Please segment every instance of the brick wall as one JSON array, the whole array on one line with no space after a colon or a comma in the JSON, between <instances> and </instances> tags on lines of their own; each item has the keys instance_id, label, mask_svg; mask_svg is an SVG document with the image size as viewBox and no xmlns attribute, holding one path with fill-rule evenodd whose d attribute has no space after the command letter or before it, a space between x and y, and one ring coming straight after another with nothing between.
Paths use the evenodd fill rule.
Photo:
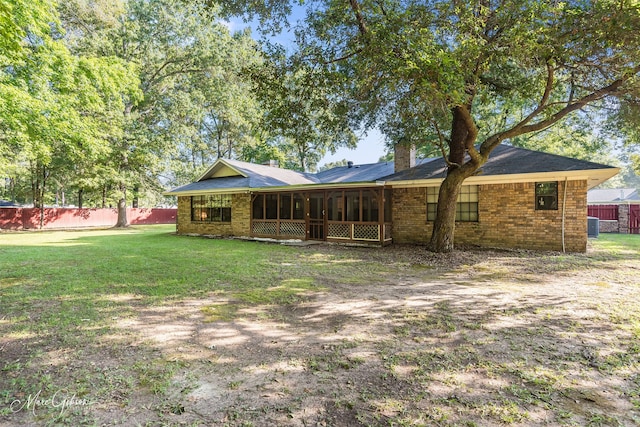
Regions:
<instances>
[{"instance_id":1,"label":"brick wall","mask_svg":"<svg viewBox=\"0 0 640 427\"><path fill-rule=\"evenodd\" d=\"M460 222L456 224L455 242L459 244L471 244L490 247L521 248L545 250L562 250L562 204L564 192L564 182L558 182L559 210L543 211L536 211L534 204L535 191L534 183L522 183L491 185L479 185L478 190L479 222ZM432 222L426 222L426 190L422 188L408 188L406 189L394 189L393 202L393 241L399 243L427 243L431 235ZM568 252L586 252L587 234L587 224L586 181L569 181L566 205L565 224L565 247Z\"/></svg>"},{"instance_id":2,"label":"brick wall","mask_svg":"<svg viewBox=\"0 0 640 427\"><path fill-rule=\"evenodd\" d=\"M630 213L630 209L629 205L621 204L618 207L618 232L622 234L628 234L629 232Z\"/></svg>"},{"instance_id":3,"label":"brick wall","mask_svg":"<svg viewBox=\"0 0 640 427\"><path fill-rule=\"evenodd\" d=\"M409 146L401 143L397 143L394 148L394 172L399 172L414 167L416 162L416 149L414 145Z\"/></svg>"},{"instance_id":4,"label":"brick wall","mask_svg":"<svg viewBox=\"0 0 640 427\"><path fill-rule=\"evenodd\" d=\"M226 236L250 236L250 212L251 198L250 194L232 194L231 223L213 223L191 222L191 198L187 196L178 197L178 205L177 234L196 234Z\"/></svg>"},{"instance_id":5,"label":"brick wall","mask_svg":"<svg viewBox=\"0 0 640 427\"><path fill-rule=\"evenodd\" d=\"M599 232L602 233L618 233L619 231L619 224L618 220L599 220Z\"/></svg>"}]
</instances>

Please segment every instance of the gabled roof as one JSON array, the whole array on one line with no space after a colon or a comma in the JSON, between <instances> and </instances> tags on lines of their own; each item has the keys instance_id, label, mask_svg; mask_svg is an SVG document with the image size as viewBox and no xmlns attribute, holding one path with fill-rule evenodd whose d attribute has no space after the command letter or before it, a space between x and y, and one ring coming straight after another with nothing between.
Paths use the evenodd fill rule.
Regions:
<instances>
[{"instance_id":1,"label":"gabled roof","mask_svg":"<svg viewBox=\"0 0 640 427\"><path fill-rule=\"evenodd\" d=\"M618 173L618 168L582 160L505 145L500 145L493 150L488 160L473 177L469 178L468 181L480 181L486 177L503 177L506 181L511 176L531 175L532 180L535 176L551 175L557 173L565 176L587 176L591 179L587 186L591 188ZM421 181L437 179L442 179L446 178L447 165L442 157L430 162L381 178L389 183L411 181Z\"/></svg>"},{"instance_id":2,"label":"gabled roof","mask_svg":"<svg viewBox=\"0 0 640 427\"><path fill-rule=\"evenodd\" d=\"M589 203L616 203L628 201L636 201L640 200L640 196L636 188L618 188L616 189L593 189L588 192L587 198Z\"/></svg>"},{"instance_id":3,"label":"gabled roof","mask_svg":"<svg viewBox=\"0 0 640 427\"><path fill-rule=\"evenodd\" d=\"M217 159L214 163L196 182L175 188L164 194L171 195L186 195L207 192L224 192L245 191L268 187L281 187L293 185L306 185L320 183L314 175L291 170L228 159Z\"/></svg>"},{"instance_id":4,"label":"gabled roof","mask_svg":"<svg viewBox=\"0 0 640 427\"><path fill-rule=\"evenodd\" d=\"M164 194L171 195L192 195L206 193L217 193L275 189L290 187L351 185L372 184L383 182L390 186L435 185L446 177L446 162L441 158L420 160L417 166L395 174L393 162L338 167L315 174L307 173L227 159L219 159L195 182L174 189ZM500 145L492 153L487 163L472 177L465 182L473 183L516 182L548 179L555 180L562 178L588 179L588 189L593 187L618 173L618 168L576 159L504 145Z\"/></svg>"}]
</instances>

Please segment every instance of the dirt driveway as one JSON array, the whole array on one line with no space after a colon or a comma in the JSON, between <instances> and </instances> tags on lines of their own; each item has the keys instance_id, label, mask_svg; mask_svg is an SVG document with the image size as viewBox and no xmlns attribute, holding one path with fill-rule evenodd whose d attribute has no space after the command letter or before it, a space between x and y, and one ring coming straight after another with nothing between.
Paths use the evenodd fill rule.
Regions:
<instances>
[{"instance_id":1,"label":"dirt driveway","mask_svg":"<svg viewBox=\"0 0 640 427\"><path fill-rule=\"evenodd\" d=\"M282 306L245 307L238 310L234 322L205 322L202 307L219 300L197 300L141 312L136 319L127 319L118 325L179 363L163 420L167 423L204 425L306 426L405 425L638 425L640 421L640 266L635 255L606 259L592 252L589 256L485 251L457 252L451 257L423 253L412 247L389 248L382 253L361 249L326 246L305 249L319 254L351 250L355 256L397 265L395 272L375 283L325 283L326 291L309 294L303 302ZM137 413L141 424L154 414Z\"/></svg>"}]
</instances>

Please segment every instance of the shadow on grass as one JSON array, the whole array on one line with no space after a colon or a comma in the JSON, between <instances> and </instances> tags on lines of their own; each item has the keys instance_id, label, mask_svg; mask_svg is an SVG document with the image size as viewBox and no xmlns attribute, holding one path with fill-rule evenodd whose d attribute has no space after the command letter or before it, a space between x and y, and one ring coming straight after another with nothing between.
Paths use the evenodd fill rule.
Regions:
<instances>
[{"instance_id":1,"label":"shadow on grass","mask_svg":"<svg viewBox=\"0 0 640 427\"><path fill-rule=\"evenodd\" d=\"M537 279L540 275L566 275L587 268L615 268L615 263L638 259L637 253L582 255L477 250L441 256L406 247L371 249L324 246L292 248L260 243L181 237L161 231L134 231L100 235L67 234L60 244L0 246L1 333L0 420L14 426L44 422L66 424L103 424L352 425L504 425L630 425L637 423L640 394L637 301L637 287L621 288L615 296L595 295L599 289L573 280L574 289L546 286ZM58 390L92 404L71 404L64 412L50 400ZM208 316L208 307L234 306L225 322ZM24 403L39 393L43 400L16 412L16 402Z\"/></svg>"}]
</instances>

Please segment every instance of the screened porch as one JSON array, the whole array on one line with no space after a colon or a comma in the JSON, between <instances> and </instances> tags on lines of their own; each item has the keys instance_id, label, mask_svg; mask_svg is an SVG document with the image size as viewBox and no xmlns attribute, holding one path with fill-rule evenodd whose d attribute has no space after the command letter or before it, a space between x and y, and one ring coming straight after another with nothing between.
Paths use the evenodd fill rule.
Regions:
<instances>
[{"instance_id":1,"label":"screened porch","mask_svg":"<svg viewBox=\"0 0 640 427\"><path fill-rule=\"evenodd\" d=\"M372 188L326 190L322 191L259 193L252 194L251 213L251 236L281 239L295 239L376 244L384 245L392 241L391 190L380 187Z\"/></svg>"}]
</instances>

